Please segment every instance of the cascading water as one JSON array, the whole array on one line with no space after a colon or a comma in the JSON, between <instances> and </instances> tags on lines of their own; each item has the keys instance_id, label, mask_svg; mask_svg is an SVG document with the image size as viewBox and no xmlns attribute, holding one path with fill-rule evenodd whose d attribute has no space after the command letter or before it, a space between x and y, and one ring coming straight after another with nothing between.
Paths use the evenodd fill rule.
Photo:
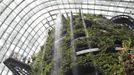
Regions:
<instances>
[{"instance_id":1,"label":"cascading water","mask_svg":"<svg viewBox=\"0 0 134 75\"><path fill-rule=\"evenodd\" d=\"M62 50L60 46L61 46L62 36L61 37L62 30L61 30L63 26L62 19L62 14L60 13L57 17L55 28L55 35L54 48L53 60L53 64L52 73L51 75L60 75L60 74L61 69L60 71L61 64L60 66L62 59Z\"/></svg>"},{"instance_id":2,"label":"cascading water","mask_svg":"<svg viewBox=\"0 0 134 75\"><path fill-rule=\"evenodd\" d=\"M73 75L78 75L77 64L76 65L77 60L76 53L74 45L74 41L73 28L73 14L71 12L70 20L70 24L71 36L71 40L72 52L72 63L73 67L72 71Z\"/></svg>"},{"instance_id":3,"label":"cascading water","mask_svg":"<svg viewBox=\"0 0 134 75\"><path fill-rule=\"evenodd\" d=\"M83 25L85 30L86 36L86 38L89 38L88 31L86 27L86 26L83 15L81 12L81 10L79 11L80 13L80 15L82 19ZM100 50L97 48L91 48L90 43L88 43L90 50ZM95 70L95 75L99 75L98 74L96 67L95 68L96 72ZM93 65L96 66L94 60L93 61ZM92 55L92 59L94 59L94 55ZM88 40L87 40L88 42L90 41Z\"/></svg>"}]
</instances>

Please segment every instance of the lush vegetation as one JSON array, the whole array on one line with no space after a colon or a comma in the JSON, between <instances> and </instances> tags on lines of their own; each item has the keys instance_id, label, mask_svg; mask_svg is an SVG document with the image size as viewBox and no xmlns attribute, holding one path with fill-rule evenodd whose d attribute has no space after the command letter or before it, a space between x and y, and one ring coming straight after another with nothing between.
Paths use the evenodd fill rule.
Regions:
<instances>
[{"instance_id":1,"label":"lush vegetation","mask_svg":"<svg viewBox=\"0 0 134 75\"><path fill-rule=\"evenodd\" d=\"M84 27L84 23L83 22L80 13L76 15L74 15L73 20L74 48L75 46L76 52L79 51L90 48L97 47L101 50L98 52L89 53L77 56L77 64L79 75L95 75L95 73L98 73L98 75L134 75L134 58L129 55L132 54L134 42L134 38L133 29L129 29L126 25L120 24L116 24L112 22L108 19L104 17L101 15L97 15L83 14L84 18L85 26L86 24L86 29ZM53 63L52 58L53 60L53 46L54 38L53 33L54 35L54 30L50 30L48 34L49 35L47 40L45 44L41 47L41 50L37 54L33 56L33 61L31 64L32 70L33 68L33 74L31 75L50 75L51 73ZM71 38L70 23L70 19L68 18L62 17L63 19L63 23L62 36L64 37L62 41L63 41L61 46L63 50L62 58L61 75L72 75L72 68L75 66L72 66L72 55ZM121 50L117 51L116 49L115 51L115 47L121 47ZM88 33L86 35L86 31L85 30L87 30ZM88 34L88 38L87 36Z\"/></svg>"},{"instance_id":2,"label":"lush vegetation","mask_svg":"<svg viewBox=\"0 0 134 75\"><path fill-rule=\"evenodd\" d=\"M54 38L53 34L54 36L53 32L54 33L53 29L52 31L49 31L48 34L48 38L45 44L43 46L42 45L40 49L41 49L37 54L33 56L33 62L31 63L32 71L32 75L49 75L51 73L52 65L52 61L53 55L52 57L53 53L52 55L53 51L53 45L54 47L53 42Z\"/></svg>"}]
</instances>

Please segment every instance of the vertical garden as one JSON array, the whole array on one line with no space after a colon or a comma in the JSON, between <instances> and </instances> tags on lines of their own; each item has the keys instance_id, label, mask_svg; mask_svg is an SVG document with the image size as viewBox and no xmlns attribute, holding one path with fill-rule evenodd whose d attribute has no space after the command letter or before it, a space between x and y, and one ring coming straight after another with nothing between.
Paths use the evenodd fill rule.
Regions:
<instances>
[{"instance_id":1,"label":"vertical garden","mask_svg":"<svg viewBox=\"0 0 134 75\"><path fill-rule=\"evenodd\" d=\"M134 47L133 49L134 41L134 36L133 29L130 29L127 25L123 24L116 24L112 22L112 21L101 15L97 15L85 14L78 13L78 14L72 16L71 20L69 15L69 17L64 17L62 14L62 22L63 26L61 32L62 37L62 41L60 47L61 49L62 47L62 60L60 64L60 74L63 75L73 75L72 69L75 67L78 73L78 75L134 75L134 58L132 57L134 52ZM31 65L32 71L32 75L51 75L53 67L54 62L53 60L55 47L54 49L55 30L50 30L48 33L48 37L46 42L45 42L43 46L40 47L40 51L35 55L32 56L33 62L29 65ZM98 47L99 51L91 51L81 54L76 54L81 51L93 49ZM76 66L73 66L73 54L75 54L76 60L75 64ZM71 22L72 22L72 27L71 27L70 26ZM72 37L74 38L72 40L71 36ZM71 28L72 28L72 32L71 29ZM73 42L74 44L71 43Z\"/></svg>"}]
</instances>

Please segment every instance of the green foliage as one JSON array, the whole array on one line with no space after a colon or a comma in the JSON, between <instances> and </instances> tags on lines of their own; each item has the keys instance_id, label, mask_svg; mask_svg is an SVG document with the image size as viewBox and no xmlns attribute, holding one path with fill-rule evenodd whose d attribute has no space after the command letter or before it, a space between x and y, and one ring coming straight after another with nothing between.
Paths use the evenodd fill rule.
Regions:
<instances>
[{"instance_id":1,"label":"green foliage","mask_svg":"<svg viewBox=\"0 0 134 75\"><path fill-rule=\"evenodd\" d=\"M40 51L34 56L33 56L35 60L31 63L32 71L32 75L49 75L50 71L51 73L52 63L52 54L53 40L54 39L53 36L53 31L49 31L48 34L49 35L48 38L46 42L47 43L43 45L45 46L42 46Z\"/></svg>"},{"instance_id":2,"label":"green foliage","mask_svg":"<svg viewBox=\"0 0 134 75\"><path fill-rule=\"evenodd\" d=\"M126 75L134 75L134 62L133 62L129 60L128 59L125 63L125 69Z\"/></svg>"},{"instance_id":3,"label":"green foliage","mask_svg":"<svg viewBox=\"0 0 134 75\"><path fill-rule=\"evenodd\" d=\"M97 65L102 69L104 70L105 75L124 75L123 65L119 64L118 55L119 54L113 53L100 53L96 55L95 58L96 65Z\"/></svg>"},{"instance_id":4,"label":"green foliage","mask_svg":"<svg viewBox=\"0 0 134 75\"><path fill-rule=\"evenodd\" d=\"M71 64L72 60L71 55L71 49L72 51L71 46L71 41L70 37L71 39L70 32L70 19L65 20L64 18L65 22L64 20L64 25L67 27L63 29L67 30L66 31L66 34L62 37L64 37L62 41L63 41L61 46L62 48L62 50L64 50L62 57L62 63L61 70L62 70L61 73L62 71L61 75L65 75L67 71L71 68Z\"/></svg>"},{"instance_id":5,"label":"green foliage","mask_svg":"<svg viewBox=\"0 0 134 75\"><path fill-rule=\"evenodd\" d=\"M95 15L87 14L83 14L86 21L91 21L93 26L87 27L88 34L89 36L87 39L86 35L83 37L76 38L74 41L74 45L76 48L79 47L85 47L90 45L88 44L93 44L100 48L101 51L97 53L90 53L77 56L77 63L75 64L82 66L91 65L97 68L99 68L103 71L105 75L134 75L133 70L134 72L134 65L132 61L128 56L128 50L134 45L134 41L133 30L131 30L127 27L123 25L119 24L115 24L101 15ZM45 44L42 46L40 51L35 55L33 57L34 60L31 66L33 70L33 74L31 75L50 75L53 63L52 61L53 57L53 46L54 38L53 34L54 32L53 30L48 33L48 35L49 35ZM72 63L72 53L71 42L70 21L69 17L65 18L64 16L63 23L62 36L64 37L62 41L63 41L61 45L63 52L62 57L61 70L61 75L64 75L73 68ZM78 15L74 15L74 22L73 20L74 25L73 26L74 30L74 34L85 34L85 32L82 20L80 14L79 16L80 12ZM113 52L108 52L110 47L114 47L115 45L115 41L118 40L122 42L122 47L128 49L122 55L118 52L112 53ZM120 60L121 57L121 62Z\"/></svg>"},{"instance_id":6,"label":"green foliage","mask_svg":"<svg viewBox=\"0 0 134 75\"><path fill-rule=\"evenodd\" d=\"M78 50L88 49L89 46L88 45L87 38L80 38L76 40L75 39L75 44L74 45L77 51Z\"/></svg>"},{"instance_id":7,"label":"green foliage","mask_svg":"<svg viewBox=\"0 0 134 75\"><path fill-rule=\"evenodd\" d=\"M42 49L34 58L36 59L32 62L31 66L33 70L32 69L33 74L31 75L36 75L41 73L43 66L42 68L43 64L41 63L43 63L42 59L43 61L43 54ZM40 68L39 69L39 67L40 67Z\"/></svg>"},{"instance_id":8,"label":"green foliage","mask_svg":"<svg viewBox=\"0 0 134 75\"><path fill-rule=\"evenodd\" d=\"M126 52L130 49L131 43L131 38L128 38L128 40L123 40L123 45L122 43L124 50L124 52Z\"/></svg>"}]
</instances>

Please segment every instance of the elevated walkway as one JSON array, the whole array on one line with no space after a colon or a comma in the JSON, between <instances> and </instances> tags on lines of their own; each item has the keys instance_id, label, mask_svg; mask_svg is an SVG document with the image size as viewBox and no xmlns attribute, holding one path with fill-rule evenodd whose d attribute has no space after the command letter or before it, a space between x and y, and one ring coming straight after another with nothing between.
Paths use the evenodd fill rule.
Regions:
<instances>
[{"instance_id":1,"label":"elevated walkway","mask_svg":"<svg viewBox=\"0 0 134 75\"><path fill-rule=\"evenodd\" d=\"M126 24L129 28L133 29L134 27L134 19L131 17L127 15L118 15L113 17L112 16L111 21L115 22L113 23L122 24Z\"/></svg>"},{"instance_id":2,"label":"elevated walkway","mask_svg":"<svg viewBox=\"0 0 134 75\"><path fill-rule=\"evenodd\" d=\"M14 75L31 75L31 70L30 66L24 63L17 60L13 58L9 57L10 58L6 59L3 63L12 71Z\"/></svg>"}]
</instances>

